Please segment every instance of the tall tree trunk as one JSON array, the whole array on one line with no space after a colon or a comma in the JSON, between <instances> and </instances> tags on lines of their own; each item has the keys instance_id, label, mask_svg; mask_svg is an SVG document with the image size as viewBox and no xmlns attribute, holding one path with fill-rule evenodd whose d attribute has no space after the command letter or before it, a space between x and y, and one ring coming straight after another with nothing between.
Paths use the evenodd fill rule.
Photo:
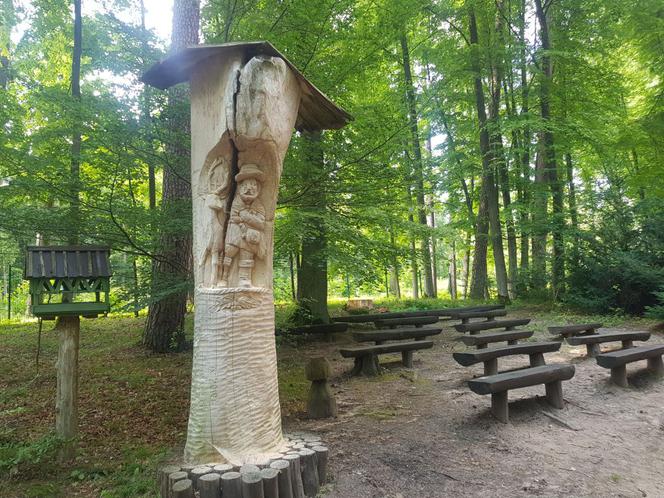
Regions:
<instances>
[{"instance_id":1,"label":"tall tree trunk","mask_svg":"<svg viewBox=\"0 0 664 498\"><path fill-rule=\"evenodd\" d=\"M478 36L476 20L472 7L469 14L471 53L471 63L474 74L474 90L479 129L480 151L482 158L482 191L480 205L480 213L482 209L482 204L486 202L486 215L491 234L499 299L503 301L510 301L507 286L507 277L502 242L502 235L498 207L498 193L493 170L495 157L492 151L490 136L487 127L487 117L480 69ZM477 279L476 271L483 271L479 266L483 262L478 260L478 246L481 238L486 231L481 224L479 213L476 228L476 255L473 267L473 283L471 287L471 297L476 298L485 296L486 282L486 245L484 249L484 284L483 289Z\"/></svg>"},{"instance_id":2,"label":"tall tree trunk","mask_svg":"<svg viewBox=\"0 0 664 498\"><path fill-rule=\"evenodd\" d=\"M156 208L156 188L155 165L154 160L150 159L148 162L148 192L149 206L152 211ZM145 9L144 0L140 0L141 22L141 40L142 62L147 63L148 45L148 38L149 34L145 25ZM148 89L148 85L144 84L142 91L142 108L140 118L142 122L142 127L145 127L150 120L150 115Z\"/></svg>"},{"instance_id":3,"label":"tall tree trunk","mask_svg":"<svg viewBox=\"0 0 664 498\"><path fill-rule=\"evenodd\" d=\"M529 235L531 204L531 170L530 166L531 132L528 124L529 104L529 93L526 52L525 23L526 0L522 0L519 9L519 32L520 54L521 104L521 116L524 123L520 142L521 146L520 162L521 166L521 196L520 200L521 206L519 219L520 235L520 272L521 276L519 280L525 291L529 278Z\"/></svg>"},{"instance_id":4,"label":"tall tree trunk","mask_svg":"<svg viewBox=\"0 0 664 498\"><path fill-rule=\"evenodd\" d=\"M191 229L187 223L188 229L175 232L162 231L160 235L160 251L163 257L153 264L152 298L142 343L154 352L166 352L171 350L173 343L178 350L184 346L184 321L190 276L192 245ZM191 191L189 160L190 154L188 143L183 143L183 139L174 139L167 146L171 163L163 172L162 209L173 209L179 206L187 206L178 213L190 223ZM175 0L173 6L171 54L187 46L198 44L199 16L199 0ZM169 107L172 115L167 124L172 137L189 137L190 123L188 100L188 90L180 86L172 89L169 95Z\"/></svg>"},{"instance_id":5,"label":"tall tree trunk","mask_svg":"<svg viewBox=\"0 0 664 498\"><path fill-rule=\"evenodd\" d=\"M418 223L428 229L424 190L424 165L422 157L418 126L418 116L411 70L410 55L406 34L403 32L400 39L405 86L411 136L411 142L413 161L412 169L414 180L414 188L417 206ZM432 262L429 238L426 228L421 243L424 274L424 297L434 297L435 293L432 272Z\"/></svg>"},{"instance_id":6,"label":"tall tree trunk","mask_svg":"<svg viewBox=\"0 0 664 498\"><path fill-rule=\"evenodd\" d=\"M392 293L397 299L401 299L401 291L399 278L400 268L399 262L397 254L397 249L394 235L394 231L392 226L389 227L390 243L392 251L391 272L391 276L390 280Z\"/></svg>"},{"instance_id":7,"label":"tall tree trunk","mask_svg":"<svg viewBox=\"0 0 664 498\"><path fill-rule=\"evenodd\" d=\"M456 300L458 299L457 284L457 264L456 260L457 256L456 249L456 241L452 239L451 248L451 255L449 269L449 291L451 299Z\"/></svg>"},{"instance_id":8,"label":"tall tree trunk","mask_svg":"<svg viewBox=\"0 0 664 498\"><path fill-rule=\"evenodd\" d=\"M15 14L15 8L12 0L0 0L0 7L2 10L2 22L0 25L0 89L5 90L10 78L10 55L12 47L11 38L11 33L16 21Z\"/></svg>"},{"instance_id":9,"label":"tall tree trunk","mask_svg":"<svg viewBox=\"0 0 664 498\"><path fill-rule=\"evenodd\" d=\"M552 192L552 226L551 230L553 239L552 284L554 298L557 298L564 289L564 247L563 234L564 228L563 195L562 189L559 179L554 144L554 136L551 123L550 96L553 82L553 68L550 55L551 47L547 14L541 0L535 0L536 13L540 27L540 36L542 52L541 62L542 80L540 87L540 110L543 126L541 134L543 159L546 178ZM547 9L552 5L547 4Z\"/></svg>"},{"instance_id":10,"label":"tall tree trunk","mask_svg":"<svg viewBox=\"0 0 664 498\"><path fill-rule=\"evenodd\" d=\"M470 248L472 236L470 229L467 234L464 255L462 262L462 276L463 296L464 300L468 298L469 285L469 281L471 249Z\"/></svg>"},{"instance_id":11,"label":"tall tree trunk","mask_svg":"<svg viewBox=\"0 0 664 498\"><path fill-rule=\"evenodd\" d=\"M327 243L326 238L325 215L327 204L325 186L319 179L325 177L324 170L324 156L321 141L321 131L311 133L303 133L304 149L308 166L305 170L305 183L311 186L306 201L307 205L304 210L308 215L305 222L305 231L302 242L302 259L300 268L298 272L298 282L299 298L298 302L300 321L311 323L329 323L330 319L327 304Z\"/></svg>"},{"instance_id":12,"label":"tall tree trunk","mask_svg":"<svg viewBox=\"0 0 664 498\"><path fill-rule=\"evenodd\" d=\"M571 225L573 236L572 252L571 263L574 268L578 268L579 264L580 249L579 246L579 235L578 216L576 196L576 190L574 182L574 168L571 153L567 152L565 155L565 159L567 172L568 192L568 202Z\"/></svg>"}]
</instances>

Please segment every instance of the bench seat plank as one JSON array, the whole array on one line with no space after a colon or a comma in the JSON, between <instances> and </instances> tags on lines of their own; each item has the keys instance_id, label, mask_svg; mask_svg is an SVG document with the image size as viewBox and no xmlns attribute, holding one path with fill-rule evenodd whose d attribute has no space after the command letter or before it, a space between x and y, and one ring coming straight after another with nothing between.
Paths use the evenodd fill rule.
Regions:
<instances>
[{"instance_id":1,"label":"bench seat plank","mask_svg":"<svg viewBox=\"0 0 664 498\"><path fill-rule=\"evenodd\" d=\"M547 365L527 368L478 378L468 381L469 388L476 393L482 395L498 393L514 389L522 388L540 384L546 384L570 379L574 376L575 370L574 365L560 364Z\"/></svg>"},{"instance_id":2,"label":"bench seat plank","mask_svg":"<svg viewBox=\"0 0 664 498\"><path fill-rule=\"evenodd\" d=\"M348 324L344 323L334 323L330 324L318 324L306 326L297 327L290 329L288 329L288 333L293 334L301 335L308 334L323 334L338 333L345 332L348 328Z\"/></svg>"},{"instance_id":3,"label":"bench seat plank","mask_svg":"<svg viewBox=\"0 0 664 498\"><path fill-rule=\"evenodd\" d=\"M358 342L376 342L397 340L420 339L440 334L443 328L403 328L405 329L383 330L359 331L352 334L354 340Z\"/></svg>"},{"instance_id":4,"label":"bench seat plank","mask_svg":"<svg viewBox=\"0 0 664 498\"><path fill-rule=\"evenodd\" d=\"M506 341L514 341L531 337L535 331L519 330L514 330L512 331L508 331L494 332L477 335L464 336L461 339L464 344L468 346L476 346L481 348L487 344L492 343Z\"/></svg>"},{"instance_id":5,"label":"bench seat plank","mask_svg":"<svg viewBox=\"0 0 664 498\"><path fill-rule=\"evenodd\" d=\"M433 347L433 341L412 341L386 344L382 345L364 346L340 349L340 354L346 358L352 358L364 356L368 354L383 354L424 349L428 349Z\"/></svg>"},{"instance_id":6,"label":"bench seat plank","mask_svg":"<svg viewBox=\"0 0 664 498\"><path fill-rule=\"evenodd\" d=\"M532 320L528 319L512 319L508 320L496 320L475 322L464 324L458 324L453 327L459 332L468 332L473 333L485 330L498 329L503 328L507 330L514 327L528 324Z\"/></svg>"},{"instance_id":7,"label":"bench seat plank","mask_svg":"<svg viewBox=\"0 0 664 498\"><path fill-rule=\"evenodd\" d=\"M523 354L532 354L554 352L560 349L561 343L557 341L539 342L525 343L503 347L481 349L474 351L457 352L453 353L453 357L457 362L463 366L470 366L482 362L502 357Z\"/></svg>"},{"instance_id":8,"label":"bench seat plank","mask_svg":"<svg viewBox=\"0 0 664 498\"><path fill-rule=\"evenodd\" d=\"M330 318L334 322L359 323L368 322L372 322L379 319L385 319L400 318L422 316L451 317L459 313L474 311L486 311L504 308L504 305L487 305L480 306L457 308L448 308L428 310L422 310L364 314L352 315Z\"/></svg>"},{"instance_id":9,"label":"bench seat plank","mask_svg":"<svg viewBox=\"0 0 664 498\"><path fill-rule=\"evenodd\" d=\"M375 320L374 322L375 326L379 328L388 327L392 328L396 327L400 325L413 325L419 327L426 325L433 324L439 322L438 317L434 316L425 316L421 317L410 317L387 319Z\"/></svg>"},{"instance_id":10,"label":"bench seat plank","mask_svg":"<svg viewBox=\"0 0 664 498\"><path fill-rule=\"evenodd\" d=\"M603 353L596 357L597 364L605 368L613 368L637 361L651 358L659 356L661 357L664 352L664 344L652 344L648 345L642 346Z\"/></svg>"},{"instance_id":11,"label":"bench seat plank","mask_svg":"<svg viewBox=\"0 0 664 498\"><path fill-rule=\"evenodd\" d=\"M645 331L643 332L626 332L604 333L588 335L582 335L569 337L565 340L571 345L578 346L576 345L597 344L606 342L627 341L647 341L650 337L650 332Z\"/></svg>"},{"instance_id":12,"label":"bench seat plank","mask_svg":"<svg viewBox=\"0 0 664 498\"><path fill-rule=\"evenodd\" d=\"M578 335L583 333L588 334L594 334L596 329L602 328L602 323L587 323L585 324L575 324L562 326L558 326L548 327L549 332L553 335L571 336Z\"/></svg>"},{"instance_id":13,"label":"bench seat plank","mask_svg":"<svg viewBox=\"0 0 664 498\"><path fill-rule=\"evenodd\" d=\"M478 310L466 312L458 313L452 316L453 318L460 319L466 321L472 318L483 318L492 319L499 316L507 316L507 310L503 309L496 309L494 310Z\"/></svg>"}]
</instances>

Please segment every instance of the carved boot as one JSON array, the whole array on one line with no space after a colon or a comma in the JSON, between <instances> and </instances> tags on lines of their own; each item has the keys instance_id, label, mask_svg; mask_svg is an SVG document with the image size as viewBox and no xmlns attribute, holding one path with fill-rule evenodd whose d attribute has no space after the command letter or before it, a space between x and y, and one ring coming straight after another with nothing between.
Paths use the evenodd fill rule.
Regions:
<instances>
[{"instance_id":1,"label":"carved boot","mask_svg":"<svg viewBox=\"0 0 664 498\"><path fill-rule=\"evenodd\" d=\"M222 274L219 284L220 287L228 287L228 276L230 272L230 268L232 263L232 258L228 257L224 257L223 261Z\"/></svg>"},{"instance_id":2,"label":"carved boot","mask_svg":"<svg viewBox=\"0 0 664 498\"><path fill-rule=\"evenodd\" d=\"M239 287L252 287L252 283L251 279L252 275L252 271L254 264L254 260L241 260L239 264Z\"/></svg>"}]
</instances>

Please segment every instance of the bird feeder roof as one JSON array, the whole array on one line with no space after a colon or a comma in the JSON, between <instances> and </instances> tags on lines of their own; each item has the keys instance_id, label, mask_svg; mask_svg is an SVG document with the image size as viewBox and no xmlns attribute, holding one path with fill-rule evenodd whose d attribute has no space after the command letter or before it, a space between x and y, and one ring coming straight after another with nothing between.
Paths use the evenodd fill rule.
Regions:
<instances>
[{"instance_id":1,"label":"bird feeder roof","mask_svg":"<svg viewBox=\"0 0 664 498\"><path fill-rule=\"evenodd\" d=\"M111 269L109 260L110 254L110 248L103 246L28 246L25 260L24 279L43 278L63 278L82 277L86 278L111 277Z\"/></svg>"},{"instance_id":2,"label":"bird feeder roof","mask_svg":"<svg viewBox=\"0 0 664 498\"><path fill-rule=\"evenodd\" d=\"M247 61L255 56L264 55L282 58L296 76L302 90L302 96L295 128L299 131L316 131L326 129L337 129L346 125L353 118L350 114L335 104L322 92L318 89L282 54L271 44L266 41L255 41L253 42L237 42L214 45L197 45L186 48L152 66L142 77L143 82L163 90L169 87L189 80L192 73L199 64L211 57L221 55L236 55L239 51Z\"/></svg>"}]
</instances>

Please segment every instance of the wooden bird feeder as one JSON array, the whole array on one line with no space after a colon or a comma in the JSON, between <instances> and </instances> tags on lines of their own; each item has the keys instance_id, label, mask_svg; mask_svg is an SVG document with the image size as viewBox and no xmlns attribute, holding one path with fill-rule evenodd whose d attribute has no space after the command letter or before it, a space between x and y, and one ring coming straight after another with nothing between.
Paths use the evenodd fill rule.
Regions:
<instances>
[{"instance_id":1,"label":"wooden bird feeder","mask_svg":"<svg viewBox=\"0 0 664 498\"><path fill-rule=\"evenodd\" d=\"M110 248L101 246L28 246L25 261L24 279L30 282L31 309L34 316L50 321L57 316L82 316L88 318L93 318L110 311L110 302L109 298L111 270L109 260Z\"/></svg>"}]
</instances>

